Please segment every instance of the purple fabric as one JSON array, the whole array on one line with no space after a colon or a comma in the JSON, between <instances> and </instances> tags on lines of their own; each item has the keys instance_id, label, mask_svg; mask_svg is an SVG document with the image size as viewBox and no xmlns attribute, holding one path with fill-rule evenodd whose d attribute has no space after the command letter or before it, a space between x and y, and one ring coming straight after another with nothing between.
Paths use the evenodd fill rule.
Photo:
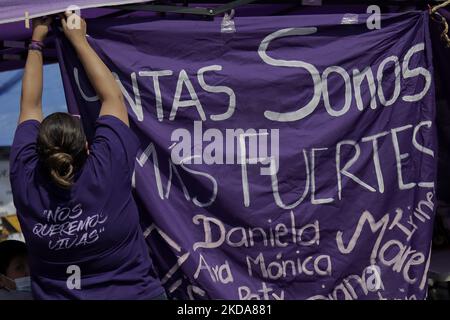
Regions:
<instances>
[{"instance_id":1,"label":"purple fabric","mask_svg":"<svg viewBox=\"0 0 450 320\"><path fill-rule=\"evenodd\" d=\"M446 47L446 44L441 37L443 30L442 24L432 20L431 27L431 31L433 46L433 57L436 69L437 77L439 84L437 87L437 97L438 101L437 108L437 123L439 142L439 153L438 186L437 191L438 199L446 203L450 203L450 170L449 166L450 160L450 62L449 58L450 54L450 48ZM438 11L450 22L450 11L445 10Z\"/></svg>"},{"instance_id":2,"label":"purple fabric","mask_svg":"<svg viewBox=\"0 0 450 320\"><path fill-rule=\"evenodd\" d=\"M352 5L347 4L342 6L338 4L334 5L328 4L320 6L303 6L296 3L281 3L277 4L252 4L238 7L236 10L236 16L265 16L288 15L326 14L333 13L364 13L367 9L367 5L356 4ZM6 45L3 49L1 40L8 40L21 41L28 40L31 36L31 29L26 29L24 21L8 23L0 24L0 71L23 68L27 50L18 48L11 48ZM114 9L102 7L97 8L83 9L81 12L82 16L89 19L105 15L125 15L128 13ZM50 36L47 49L44 52L47 62L55 62L55 53L53 49L53 41ZM382 12L388 12L392 13L407 9L403 6L382 6ZM167 14L167 18L180 20L191 19L195 19L196 16L175 14ZM158 13L140 11L139 14L152 18L159 15ZM44 8L59 6L63 10L64 6L60 2L52 4L45 4ZM191 6L214 7L219 4L198 4L192 3ZM2 59L3 54L15 55L14 58L8 58ZM11 17L6 10L1 13L9 18ZM24 19L24 12L20 12L20 18ZM15 3L15 5L25 5Z\"/></svg>"},{"instance_id":3,"label":"purple fabric","mask_svg":"<svg viewBox=\"0 0 450 320\"><path fill-rule=\"evenodd\" d=\"M343 14L270 17L236 17L236 33L221 33L221 21L184 21L135 18L98 19L89 23L89 42L120 81L128 108L132 128L140 140L135 176L136 195L145 236L164 286L173 297L196 299L422 299L426 296L426 282L435 205L436 154L435 105L431 46L426 12L383 15L381 30L369 30L366 25L367 15L359 14L357 24L342 24ZM70 111L80 115L90 136L99 110L99 102L70 44L64 39L58 39L59 60L64 74L63 79ZM240 140L227 137L227 133L240 128L250 135ZM304 32L309 34L295 36L290 33Z\"/></svg>"},{"instance_id":4,"label":"purple fabric","mask_svg":"<svg viewBox=\"0 0 450 320\"><path fill-rule=\"evenodd\" d=\"M28 14L29 18L31 18L63 12L71 5L77 5L80 9L126 4L144 2L148 2L148 0L76 0L78 1L66 0L51 1L41 0L24 0L20 1L16 0L1 0L0 5L1 9L0 14L0 24L5 23L25 20L26 11Z\"/></svg>"},{"instance_id":5,"label":"purple fabric","mask_svg":"<svg viewBox=\"0 0 450 320\"><path fill-rule=\"evenodd\" d=\"M69 190L58 187L51 182L38 161L36 142L40 124L37 120L28 120L18 126L11 151L11 182L15 203L23 232L29 248L29 253L33 295L37 299L150 299L160 295L163 291L159 281L154 278L154 271L145 241L140 230L138 211L131 192L131 182L135 155L138 148L136 137L123 122L112 116L101 116L96 123L95 138L91 146L89 155L82 169L76 175L74 186ZM77 283L69 276L79 274L79 287L69 287L67 283Z\"/></svg>"}]
</instances>

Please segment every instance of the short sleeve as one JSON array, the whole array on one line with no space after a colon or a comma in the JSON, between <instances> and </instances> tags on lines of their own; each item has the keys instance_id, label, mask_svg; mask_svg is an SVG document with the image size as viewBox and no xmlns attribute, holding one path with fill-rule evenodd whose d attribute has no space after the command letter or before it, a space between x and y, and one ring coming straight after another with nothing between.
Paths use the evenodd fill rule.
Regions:
<instances>
[{"instance_id":1,"label":"short sleeve","mask_svg":"<svg viewBox=\"0 0 450 320\"><path fill-rule=\"evenodd\" d=\"M28 120L19 124L16 130L10 154L10 176L15 176L21 172L25 172L36 164L38 157L36 147L40 124L40 122L36 120Z\"/></svg>"},{"instance_id":2,"label":"short sleeve","mask_svg":"<svg viewBox=\"0 0 450 320\"><path fill-rule=\"evenodd\" d=\"M112 165L113 169L116 165L123 166L126 172L130 174L133 172L136 155L139 147L139 142L136 136L130 128L122 121L116 117L111 115L105 115L98 118L96 123L94 139L92 143L91 150L92 155L100 161L113 161ZM105 164L106 168L109 165Z\"/></svg>"}]
</instances>

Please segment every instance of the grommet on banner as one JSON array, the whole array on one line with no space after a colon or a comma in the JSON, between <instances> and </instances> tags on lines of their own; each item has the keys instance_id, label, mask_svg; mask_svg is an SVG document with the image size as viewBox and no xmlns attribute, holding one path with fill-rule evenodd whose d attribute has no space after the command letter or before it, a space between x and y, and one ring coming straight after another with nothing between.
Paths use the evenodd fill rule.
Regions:
<instances>
[{"instance_id":1,"label":"grommet on banner","mask_svg":"<svg viewBox=\"0 0 450 320\"><path fill-rule=\"evenodd\" d=\"M225 14L222 20L221 25L221 32L224 33L234 33L236 32L235 23L233 19L235 14L235 10L233 8L230 12L230 14L226 13Z\"/></svg>"}]
</instances>

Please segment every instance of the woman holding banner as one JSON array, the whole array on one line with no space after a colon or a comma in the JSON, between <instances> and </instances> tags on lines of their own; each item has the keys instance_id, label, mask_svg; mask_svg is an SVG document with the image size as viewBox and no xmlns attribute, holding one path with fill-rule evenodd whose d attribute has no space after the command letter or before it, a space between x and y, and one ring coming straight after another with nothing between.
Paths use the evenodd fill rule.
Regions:
<instances>
[{"instance_id":1,"label":"woman holding banner","mask_svg":"<svg viewBox=\"0 0 450 320\"><path fill-rule=\"evenodd\" d=\"M137 138L130 129L128 116L121 92L112 74L90 46L86 38L86 23L80 17L80 29L70 29L67 24L68 14L61 17L62 27L67 38L72 44L101 103L101 108L92 145L88 146L80 120L66 113L55 113L43 119L41 104L43 63L42 49L51 21L50 17L33 21L33 34L23 77L20 117L11 151L10 174L14 201L28 246L33 294L36 299L164 299L164 291L153 270L147 247L139 223L138 209L132 196L132 178L136 153L139 146Z\"/></svg>"}]
</instances>

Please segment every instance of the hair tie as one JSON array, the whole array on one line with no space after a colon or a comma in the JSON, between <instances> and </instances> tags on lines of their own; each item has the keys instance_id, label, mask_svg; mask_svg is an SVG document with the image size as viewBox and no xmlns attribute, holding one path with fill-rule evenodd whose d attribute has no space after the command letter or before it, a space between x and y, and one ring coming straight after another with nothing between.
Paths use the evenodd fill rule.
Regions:
<instances>
[{"instance_id":1,"label":"hair tie","mask_svg":"<svg viewBox=\"0 0 450 320\"><path fill-rule=\"evenodd\" d=\"M36 50L42 52L42 51L45 46L43 42L42 41L32 40L31 41L28 47L29 50Z\"/></svg>"}]
</instances>

